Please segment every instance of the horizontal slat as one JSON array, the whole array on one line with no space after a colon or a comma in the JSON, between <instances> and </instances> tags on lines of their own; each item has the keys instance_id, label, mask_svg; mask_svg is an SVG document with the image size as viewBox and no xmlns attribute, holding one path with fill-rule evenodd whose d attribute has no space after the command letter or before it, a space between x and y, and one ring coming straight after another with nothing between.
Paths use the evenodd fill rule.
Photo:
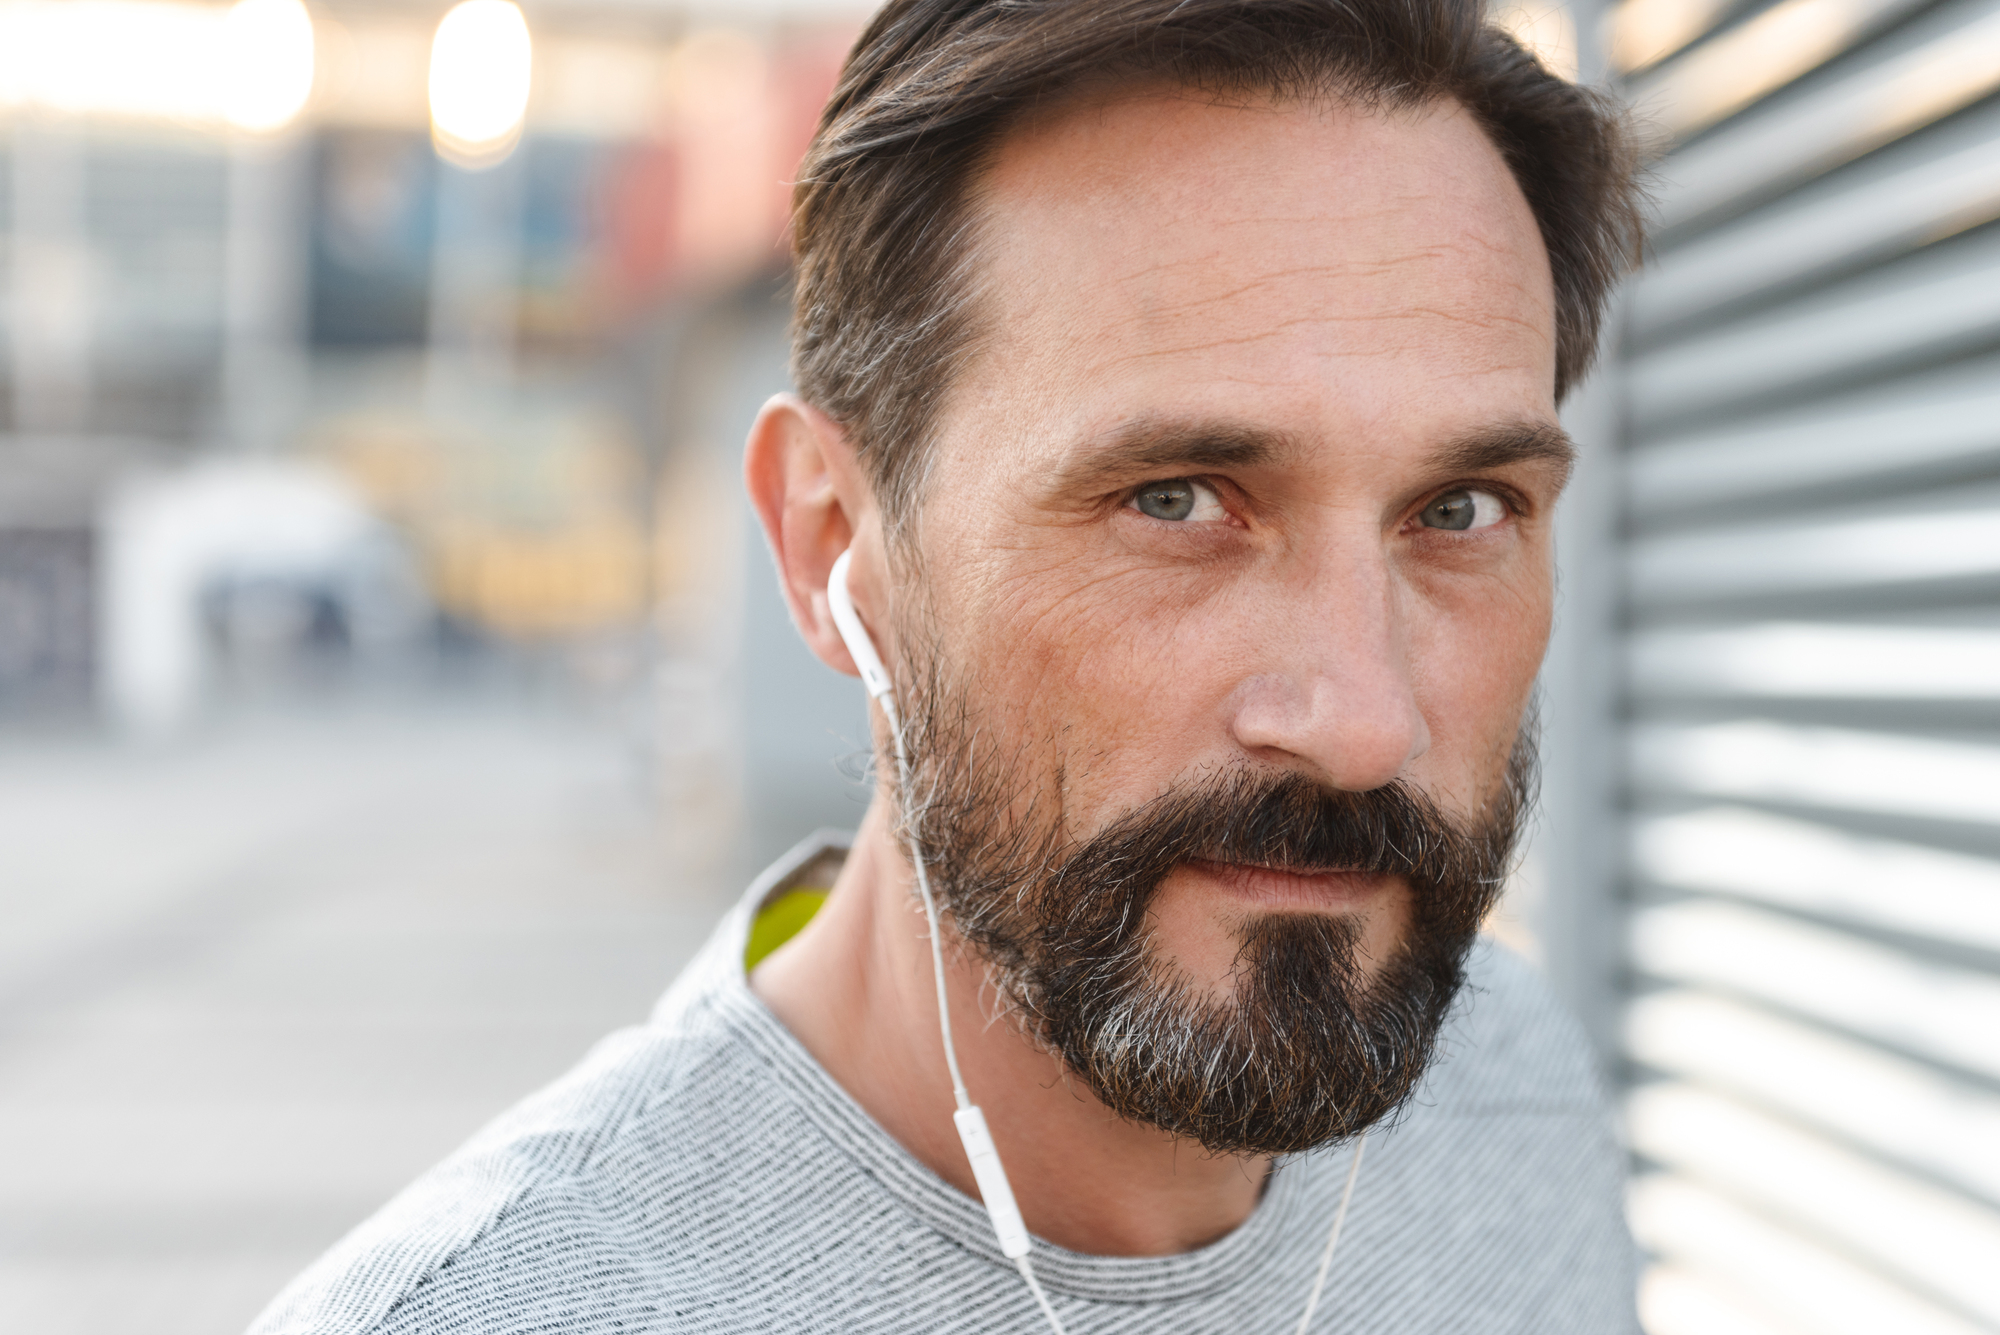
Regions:
<instances>
[{"instance_id":1,"label":"horizontal slat","mask_svg":"<svg viewBox=\"0 0 2000 1335\"><path fill-rule=\"evenodd\" d=\"M1702 725L1643 725L1632 730L1633 783L1647 791L1764 801L1882 815L1982 823L2000 822L2000 748L1877 732L1747 721Z\"/></svg>"},{"instance_id":2,"label":"horizontal slat","mask_svg":"<svg viewBox=\"0 0 2000 1335\"><path fill-rule=\"evenodd\" d=\"M1666 59L1710 31L1732 7L1732 0L1624 0L1607 13L1612 64L1628 75Z\"/></svg>"},{"instance_id":3,"label":"horizontal slat","mask_svg":"<svg viewBox=\"0 0 2000 1335\"><path fill-rule=\"evenodd\" d=\"M1830 518L1819 522L1758 524L1641 539L1632 545L1629 571L1631 596L1640 604L1885 590L1939 582L2000 576L2000 504L1993 508L1866 517ZM1976 503L1989 497L1960 493L1954 504Z\"/></svg>"},{"instance_id":4,"label":"horizontal slat","mask_svg":"<svg viewBox=\"0 0 2000 1335\"><path fill-rule=\"evenodd\" d=\"M1787 1329L1802 1335L1990 1335L1986 1328L1937 1307L1726 1198L1677 1174L1651 1173L1634 1182L1629 1197L1630 1215L1636 1237L1650 1250L1726 1278L1790 1324ZM1685 1335L1718 1335L1711 1330L1688 1330ZM1650 1335L1684 1335L1679 1332L1654 1331Z\"/></svg>"},{"instance_id":5,"label":"horizontal slat","mask_svg":"<svg viewBox=\"0 0 2000 1335\"><path fill-rule=\"evenodd\" d=\"M2000 0L1786 0L1683 50L1634 82L1643 115L1688 144L1663 160L1658 262L1632 284L1627 303L1626 606L1640 628L1624 641L1628 684L1643 719L1868 703L1877 718L1982 720L2000 703L2000 630L1814 621L1991 595L2000 578L2000 368L1986 351L2000 335L2000 239L1960 235L2000 217ZM2000 976L1981 967L2000 953L2000 862L1845 832L1844 823L1923 829L1943 820L2000 829L2000 744L1757 720L1710 724L1640 721L1626 735L1635 791L1631 871L1650 893L1627 921L1629 959L1644 991L1626 1015L1625 1052L1668 1079L1634 1091L1626 1107L1634 1149L1664 1166L1631 1193L1634 1228L1694 1295L1685 1326L1654 1335L1752 1335L1762 1318L1794 1335L1963 1335L2000 1325ZM1971 351L1988 364L1936 368ZM1773 621L1724 626L1755 608ZM1855 48L1924 11L1873 48Z\"/></svg>"},{"instance_id":6,"label":"horizontal slat","mask_svg":"<svg viewBox=\"0 0 2000 1335\"><path fill-rule=\"evenodd\" d=\"M1671 518L1675 511L1695 506L1797 494L1801 489L1897 478L1950 466L1971 467L2000 462L2000 367L1989 360L1941 373L1901 380L1857 394L1816 399L1810 406L1641 444L1626 459L1626 492L1635 522L1643 526Z\"/></svg>"},{"instance_id":7,"label":"horizontal slat","mask_svg":"<svg viewBox=\"0 0 2000 1335\"><path fill-rule=\"evenodd\" d=\"M2000 1029L2000 980L1976 972L1924 962L1840 932L1739 905L1709 900L1691 900L1642 910L1633 916L1630 937L1634 964L1664 981L1724 989L1838 1027L1884 1046L2000 1079L2000 1047L1992 1038Z\"/></svg>"},{"instance_id":8,"label":"horizontal slat","mask_svg":"<svg viewBox=\"0 0 2000 1335\"><path fill-rule=\"evenodd\" d=\"M1768 1301L1729 1282L1707 1267L1698 1268L1679 1260L1651 1263L1640 1279L1638 1308L1641 1327L1648 1335L1806 1335L1800 1327L1775 1316Z\"/></svg>"},{"instance_id":9,"label":"horizontal slat","mask_svg":"<svg viewBox=\"0 0 2000 1335\"><path fill-rule=\"evenodd\" d=\"M1642 631L1627 640L1628 683L1643 698L1704 699L1854 699L1937 702L2000 702L2000 630L1800 623L1766 623L1736 629Z\"/></svg>"},{"instance_id":10,"label":"horizontal slat","mask_svg":"<svg viewBox=\"0 0 2000 1335\"><path fill-rule=\"evenodd\" d=\"M1634 826L1633 871L1643 879L1662 886L1722 894L1847 920L1857 926L2000 952L2000 863L1895 841L1857 836L1823 826L1738 807L1712 807L1679 814L1639 819Z\"/></svg>"},{"instance_id":11,"label":"horizontal slat","mask_svg":"<svg viewBox=\"0 0 2000 1335\"><path fill-rule=\"evenodd\" d=\"M1723 331L1648 354L1629 363L1626 385L1635 428L1643 432L1653 422L1717 409L1923 357L1935 358L1990 340L2000 329L2000 237L1971 250L1923 256L1887 271L1867 274Z\"/></svg>"},{"instance_id":12,"label":"horizontal slat","mask_svg":"<svg viewBox=\"0 0 2000 1335\"><path fill-rule=\"evenodd\" d=\"M1674 989L1641 999L1630 1009L1625 1028L1629 1052L1649 1066L1723 1090L1862 1147L1886 1159L1920 1167L1938 1179L2000 1205L2000 1096L1979 1092L1924 1067L1723 998Z\"/></svg>"},{"instance_id":13,"label":"horizontal slat","mask_svg":"<svg viewBox=\"0 0 2000 1335\"><path fill-rule=\"evenodd\" d=\"M2000 1216L1941 1190L1923 1185L1718 1095L1669 1081L1635 1090L1626 1106L1634 1148L1874 1262L1981 1321L2000 1321Z\"/></svg>"},{"instance_id":14,"label":"horizontal slat","mask_svg":"<svg viewBox=\"0 0 2000 1335\"><path fill-rule=\"evenodd\" d=\"M1693 49L1633 85L1632 93L1647 126L1656 132L1677 139L1726 118L1921 6L1922 0L1783 0L1762 13Z\"/></svg>"},{"instance_id":15,"label":"horizontal slat","mask_svg":"<svg viewBox=\"0 0 2000 1335\"><path fill-rule=\"evenodd\" d=\"M1798 196L1673 250L1634 283L1629 304L1631 332L1640 339L1714 309L1851 264L1899 253L2000 216L2000 139L1984 117L1949 136L1957 148L1926 160L1890 164L1859 179L1847 173L1801 192Z\"/></svg>"},{"instance_id":16,"label":"horizontal slat","mask_svg":"<svg viewBox=\"0 0 2000 1335\"><path fill-rule=\"evenodd\" d=\"M1908 34L1918 43L1770 110L1748 113L1736 123L1674 155L1659 171L1663 181L1657 192L1658 226L1672 229L1748 198L1767 195L1832 168L1972 103L2000 85L2000 11L1991 0L1977 0L1925 18L1922 32Z\"/></svg>"}]
</instances>

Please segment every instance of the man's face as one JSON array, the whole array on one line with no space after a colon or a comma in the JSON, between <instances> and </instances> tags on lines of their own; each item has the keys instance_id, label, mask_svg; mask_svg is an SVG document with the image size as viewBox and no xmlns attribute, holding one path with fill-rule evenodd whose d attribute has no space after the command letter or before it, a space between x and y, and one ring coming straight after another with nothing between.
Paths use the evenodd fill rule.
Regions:
<instances>
[{"instance_id":1,"label":"man's face","mask_svg":"<svg viewBox=\"0 0 2000 1335\"><path fill-rule=\"evenodd\" d=\"M1497 152L1458 106L1376 116L1342 105L1221 104L1165 89L1071 108L1010 135L982 182L981 313L991 331L947 399L915 534L921 590L900 625L907 658L923 658L957 720L934 736L1006 770L982 795L1052 848L1081 846L1160 803L1203 792L1310 805L1308 795L1394 791L1469 831L1496 810L1550 622L1552 509L1568 466L1552 398L1554 342L1552 283L1533 216ZM1154 974L1193 999L1242 1000L1270 923L1317 928L1361 989L1393 969L1425 917L1408 875L1195 839L1135 901Z\"/></svg>"}]
</instances>

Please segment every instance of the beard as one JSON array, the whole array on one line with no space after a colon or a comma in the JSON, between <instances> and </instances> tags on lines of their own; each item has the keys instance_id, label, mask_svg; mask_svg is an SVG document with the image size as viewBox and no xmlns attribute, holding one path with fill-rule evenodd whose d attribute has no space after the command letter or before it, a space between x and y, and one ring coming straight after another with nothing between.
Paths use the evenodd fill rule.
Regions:
<instances>
[{"instance_id":1,"label":"beard","mask_svg":"<svg viewBox=\"0 0 2000 1335\"><path fill-rule=\"evenodd\" d=\"M1395 1114L1417 1087L1463 979L1467 953L1502 886L1534 781L1533 721L1526 721L1494 795L1476 819L1461 824L1401 781L1362 793L1330 789L1298 773L1243 767L1193 778L1120 815L1085 840L1071 837L1050 802L1068 786L1059 757L1047 782L1023 781L1029 744L1004 752L972 709L977 692L950 688L934 652L908 679L924 683L904 724L910 778L903 795L905 832L922 849L940 910L983 961L1004 1004L1026 1033L1117 1115L1189 1139L1218 1154L1276 1155L1306 1151L1349 1138ZM1365 978L1354 921L1316 913L1264 912L1238 928L1231 991L1215 996L1161 954L1148 929L1147 907L1167 875L1193 861L1252 864L1296 871L1353 871L1402 877L1411 894L1408 927L1388 957Z\"/></svg>"}]
</instances>

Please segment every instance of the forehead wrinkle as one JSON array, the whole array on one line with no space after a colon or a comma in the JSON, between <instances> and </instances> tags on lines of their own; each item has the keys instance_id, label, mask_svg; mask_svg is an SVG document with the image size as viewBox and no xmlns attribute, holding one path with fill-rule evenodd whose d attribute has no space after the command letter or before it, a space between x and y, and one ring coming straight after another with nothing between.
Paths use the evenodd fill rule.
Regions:
<instances>
[{"instance_id":1,"label":"forehead wrinkle","mask_svg":"<svg viewBox=\"0 0 2000 1335\"><path fill-rule=\"evenodd\" d=\"M1318 276L1332 279L1369 277L1393 271L1397 267L1437 256L1445 248L1438 248L1374 261L1355 260L1336 264L1316 264L1266 271L1229 289L1151 305L1146 313L1149 317L1199 311L1268 288L1285 280ZM1218 258L1213 255L1194 259L1171 261L1122 276L1115 281L1125 285L1139 283L1164 271L1192 267L1206 268Z\"/></svg>"},{"instance_id":2,"label":"forehead wrinkle","mask_svg":"<svg viewBox=\"0 0 2000 1335\"><path fill-rule=\"evenodd\" d=\"M1301 326L1353 324L1414 323L1432 319L1484 329L1500 324L1517 324L1536 332L1531 322L1512 318L1484 319L1426 307L1418 307L1392 313L1374 312L1350 315L1320 314L1270 322L1254 332L1234 337L1212 337L1189 343L1131 351L1093 363L1096 368L1103 369L1223 348L1248 346L1269 340ZM1326 355L1353 358L1367 358L1394 355L1407 349L1386 343L1368 350L1351 349L1325 350Z\"/></svg>"},{"instance_id":3,"label":"forehead wrinkle","mask_svg":"<svg viewBox=\"0 0 2000 1335\"><path fill-rule=\"evenodd\" d=\"M1538 335L1543 331L1535 321L1514 315L1500 314L1482 317L1430 307L1414 307L1400 319L1426 316L1483 329L1517 326Z\"/></svg>"},{"instance_id":4,"label":"forehead wrinkle","mask_svg":"<svg viewBox=\"0 0 2000 1335\"><path fill-rule=\"evenodd\" d=\"M1407 264L1450 257L1460 248L1451 243L1439 243L1392 255L1371 258L1355 257L1267 271L1235 290L1244 291L1276 278L1305 275L1325 275L1336 277L1391 272ZM1163 260L1122 273L1114 281L1127 285L1157 275L1188 269L1203 273L1229 256L1218 249L1198 254ZM1510 254L1504 247L1486 246L1493 253ZM1229 225L1245 225L1266 219L1241 220ZM1316 219L1300 219L1299 222L1321 222Z\"/></svg>"}]
</instances>

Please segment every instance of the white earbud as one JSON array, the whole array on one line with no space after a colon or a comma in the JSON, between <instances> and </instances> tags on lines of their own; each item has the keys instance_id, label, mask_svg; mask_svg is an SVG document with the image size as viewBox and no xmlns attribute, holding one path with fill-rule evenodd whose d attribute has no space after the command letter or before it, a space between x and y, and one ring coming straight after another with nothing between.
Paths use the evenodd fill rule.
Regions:
<instances>
[{"instance_id":1,"label":"white earbud","mask_svg":"<svg viewBox=\"0 0 2000 1335\"><path fill-rule=\"evenodd\" d=\"M879 700L892 693L891 681L872 639L856 612L848 587L848 575L852 554L851 547L837 559L832 569L827 590L829 605L837 630L861 674L862 679L871 697Z\"/></svg>"}]
</instances>

